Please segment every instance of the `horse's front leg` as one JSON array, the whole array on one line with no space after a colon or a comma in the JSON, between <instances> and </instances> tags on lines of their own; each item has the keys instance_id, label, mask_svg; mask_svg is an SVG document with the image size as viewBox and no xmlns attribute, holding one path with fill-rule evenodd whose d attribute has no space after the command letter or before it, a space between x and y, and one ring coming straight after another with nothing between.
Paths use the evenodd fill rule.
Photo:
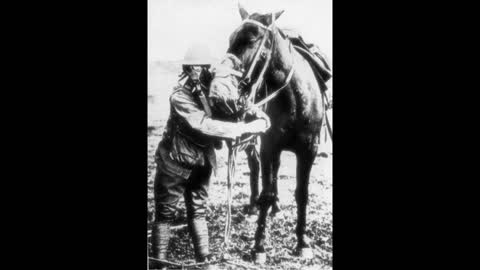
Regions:
<instances>
[{"instance_id":1,"label":"horse's front leg","mask_svg":"<svg viewBox=\"0 0 480 270\"><path fill-rule=\"evenodd\" d=\"M257 203L259 195L259 190L258 183L260 167L260 158L259 154L254 145L249 145L245 150L247 157L248 164L250 171L250 187L251 191L249 209L249 214L254 214L258 211L257 207Z\"/></svg>"},{"instance_id":2,"label":"horse's front leg","mask_svg":"<svg viewBox=\"0 0 480 270\"><path fill-rule=\"evenodd\" d=\"M271 148L266 146L262 144L260 156L261 161L262 177L262 191L259 198L258 203L260 209L260 213L257 222L257 228L255 236L255 243L253 251L254 258L255 262L260 263L265 263L266 259L266 255L264 246L265 244L265 233L267 214L269 209L272 205L275 200L275 196L273 183L272 176L272 157Z\"/></svg>"}]
</instances>

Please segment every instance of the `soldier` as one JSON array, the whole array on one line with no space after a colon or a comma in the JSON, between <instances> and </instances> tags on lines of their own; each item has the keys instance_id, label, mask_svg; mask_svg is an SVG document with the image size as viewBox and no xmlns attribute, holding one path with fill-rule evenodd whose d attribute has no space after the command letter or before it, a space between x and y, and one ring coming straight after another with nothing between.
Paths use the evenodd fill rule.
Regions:
<instances>
[{"instance_id":1,"label":"soldier","mask_svg":"<svg viewBox=\"0 0 480 270\"><path fill-rule=\"evenodd\" d=\"M154 185L155 209L155 219L152 231L152 247L153 257L162 260L166 260L170 234L170 225L174 218L177 203L184 195L189 230L194 246L195 258L197 262L204 262L210 260L208 232L205 216L209 182L212 171L216 171L215 145L221 145L221 139L234 139L246 133L264 133L270 126L270 121L267 115L256 110L254 114L257 119L248 123L242 122L237 123L221 121L212 119L208 99L208 88L212 78L209 68L213 61L207 48L198 44L188 51L183 62L183 70L182 77L186 77L185 83L176 87L170 97L170 114L163 137L158 146L155 156L157 167ZM156 262L154 268L166 269L166 265Z\"/></svg>"}]
</instances>

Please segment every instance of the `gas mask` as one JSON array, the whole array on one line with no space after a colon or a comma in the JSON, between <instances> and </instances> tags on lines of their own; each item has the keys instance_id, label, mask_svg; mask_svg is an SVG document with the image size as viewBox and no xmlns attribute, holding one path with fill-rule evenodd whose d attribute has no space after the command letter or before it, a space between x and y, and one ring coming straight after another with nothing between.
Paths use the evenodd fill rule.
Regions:
<instances>
[{"instance_id":1,"label":"gas mask","mask_svg":"<svg viewBox=\"0 0 480 270\"><path fill-rule=\"evenodd\" d=\"M237 119L241 111L242 104L241 95L238 88L239 80L243 75L243 71L242 63L238 58L231 54L227 54L218 65L215 65L212 69L213 80L210 86L209 98L213 104L212 107L216 116L220 119L229 121Z\"/></svg>"},{"instance_id":2,"label":"gas mask","mask_svg":"<svg viewBox=\"0 0 480 270\"><path fill-rule=\"evenodd\" d=\"M192 93L196 95L200 100L208 116L212 116L211 108L211 103L208 98L209 92L209 88L212 80L212 76L209 70L210 65L183 65L183 72L180 76L181 80L186 77L188 77L187 83L190 85Z\"/></svg>"},{"instance_id":3,"label":"gas mask","mask_svg":"<svg viewBox=\"0 0 480 270\"><path fill-rule=\"evenodd\" d=\"M192 87L192 91L195 92L202 90L205 91L205 94L208 94L208 88L210 84L212 77L208 69L209 69L210 65L183 65L183 73L180 75L181 79L188 77Z\"/></svg>"}]
</instances>

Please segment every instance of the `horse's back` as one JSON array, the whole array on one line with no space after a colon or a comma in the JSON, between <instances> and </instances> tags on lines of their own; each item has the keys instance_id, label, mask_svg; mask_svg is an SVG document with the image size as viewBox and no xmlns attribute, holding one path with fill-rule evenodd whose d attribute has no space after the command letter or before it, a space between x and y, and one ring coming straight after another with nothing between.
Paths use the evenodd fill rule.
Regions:
<instances>
[{"instance_id":1,"label":"horse's back","mask_svg":"<svg viewBox=\"0 0 480 270\"><path fill-rule=\"evenodd\" d=\"M303 119L311 125L315 125L318 124L320 128L324 108L323 108L321 88L309 63L303 56L296 52L295 55L295 73L294 77L295 83L294 87L298 96L297 103L298 101L297 107L301 110L298 112L298 117Z\"/></svg>"}]
</instances>

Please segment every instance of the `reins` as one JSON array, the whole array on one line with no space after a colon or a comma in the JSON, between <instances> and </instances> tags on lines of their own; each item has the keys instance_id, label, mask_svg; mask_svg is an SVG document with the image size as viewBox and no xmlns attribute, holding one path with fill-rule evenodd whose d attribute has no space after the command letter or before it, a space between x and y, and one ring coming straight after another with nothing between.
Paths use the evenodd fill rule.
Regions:
<instances>
[{"instance_id":1,"label":"reins","mask_svg":"<svg viewBox=\"0 0 480 270\"><path fill-rule=\"evenodd\" d=\"M245 87L249 82L250 84L251 76L256 65L259 60L262 50L263 47L267 39L267 34L265 34L262 38L262 40L255 54L255 56L247 71L247 72L244 78L243 77L240 83L241 87ZM268 65L268 60L265 64L265 66Z\"/></svg>"},{"instance_id":2,"label":"reins","mask_svg":"<svg viewBox=\"0 0 480 270\"><path fill-rule=\"evenodd\" d=\"M253 104L254 105L252 106L259 107L265 104L275 98L280 92L282 90L289 84L293 76L294 71L294 67L293 65L289 73L283 86L276 90L272 93L268 95L268 96L257 103Z\"/></svg>"},{"instance_id":3,"label":"reins","mask_svg":"<svg viewBox=\"0 0 480 270\"><path fill-rule=\"evenodd\" d=\"M245 77L240 80L239 87L241 92L251 81L251 76L262 54L262 48L264 47L265 43L268 38L268 34L270 33L272 38L271 41L271 47L267 55L265 62L259 75L255 83L251 86L251 90L247 98L247 109L251 106L260 107L273 99L284 89L288 86L293 76L294 70L294 58L292 54L292 66L289 72L283 85L256 104L255 101L256 94L258 90L264 82L264 75L267 69L270 64L273 52L274 47L275 35L275 20L274 13L271 14L272 21L271 25L267 27L259 22L251 19L245 19L239 27L247 23L255 24L266 31L262 38L262 40L255 54L255 56L246 73Z\"/></svg>"}]
</instances>

